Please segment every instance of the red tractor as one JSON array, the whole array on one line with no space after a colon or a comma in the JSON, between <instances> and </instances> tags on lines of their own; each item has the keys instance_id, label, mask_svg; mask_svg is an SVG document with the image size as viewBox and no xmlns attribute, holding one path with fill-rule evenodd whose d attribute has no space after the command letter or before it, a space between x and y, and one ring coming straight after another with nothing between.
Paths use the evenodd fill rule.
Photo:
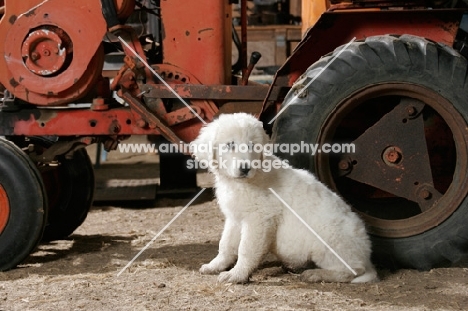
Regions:
<instances>
[{"instance_id":1,"label":"red tractor","mask_svg":"<svg viewBox=\"0 0 468 311\"><path fill-rule=\"evenodd\" d=\"M0 204L0 270L10 269L25 259L41 240L59 239L68 236L83 222L92 203L94 179L92 166L83 146L100 142L110 151L131 135L158 135L175 144L193 141L204 122L210 122L218 114L244 111L258 115L275 143L298 144L353 143L354 153L279 154L296 167L307 169L347 200L366 222L372 239L375 260L391 266L425 269L458 261L468 250L468 130L468 64L467 60L468 16L464 14L465 2L359 0L330 3L275 75L271 86L249 82L249 74L259 56L253 53L249 64L246 49L246 0L241 0L241 39L237 41L240 59L234 68L231 63L232 19L232 0L67 0L0 0L0 82L2 97L0 104ZM122 68L109 79L102 76L105 56L118 51L125 53ZM142 33L124 22L136 9L146 11L152 31ZM117 102L112 96L114 90L125 103ZM163 164L166 171L177 169Z\"/></svg>"}]
</instances>

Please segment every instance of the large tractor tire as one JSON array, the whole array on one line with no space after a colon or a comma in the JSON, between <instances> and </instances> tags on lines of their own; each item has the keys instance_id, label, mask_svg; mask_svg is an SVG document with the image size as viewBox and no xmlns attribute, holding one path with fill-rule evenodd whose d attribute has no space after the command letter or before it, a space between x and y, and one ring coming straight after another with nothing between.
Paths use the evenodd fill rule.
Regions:
<instances>
[{"instance_id":1,"label":"large tractor tire","mask_svg":"<svg viewBox=\"0 0 468 311\"><path fill-rule=\"evenodd\" d=\"M459 261L468 252L468 169L468 106L467 61L453 49L415 36L404 35L399 37L387 35L367 38L364 42L353 42L345 50L341 47L312 65L297 81L285 99L283 106L290 104L275 121L272 139L277 143L317 144L328 147L312 156L308 153L294 154L279 154L294 166L312 171L326 184L341 195L366 222L373 244L374 259L388 266L416 268L422 270ZM324 145L334 143L341 145Z\"/></svg>"},{"instance_id":2,"label":"large tractor tire","mask_svg":"<svg viewBox=\"0 0 468 311\"><path fill-rule=\"evenodd\" d=\"M39 173L35 166L24 152L12 143L0 138L0 271L4 271L12 268L20 263L32 252L39 242L42 236L47 217L47 207L46 192Z\"/></svg>"}]
</instances>

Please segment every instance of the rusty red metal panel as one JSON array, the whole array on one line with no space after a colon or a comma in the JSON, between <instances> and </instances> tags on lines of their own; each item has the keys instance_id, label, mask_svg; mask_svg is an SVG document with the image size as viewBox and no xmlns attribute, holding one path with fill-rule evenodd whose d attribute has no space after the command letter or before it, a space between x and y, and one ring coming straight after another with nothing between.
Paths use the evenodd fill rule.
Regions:
<instances>
[{"instance_id":1,"label":"rusty red metal panel","mask_svg":"<svg viewBox=\"0 0 468 311\"><path fill-rule=\"evenodd\" d=\"M32 0L19 1L7 0L5 4L5 14L0 23L0 82L15 96L33 104L42 105L55 105L70 102L86 94L92 87L97 78L101 73L103 62L103 53L101 49L101 42L106 30L106 23L103 16L100 2L93 0L69 0L65 6L60 0L50 0L46 1Z\"/></svg>"},{"instance_id":2,"label":"rusty red metal panel","mask_svg":"<svg viewBox=\"0 0 468 311\"><path fill-rule=\"evenodd\" d=\"M164 62L175 65L191 73L203 84L211 84L216 85L229 83L231 63L231 13L228 1L212 0L200 0L194 1L176 0L161 1L161 11L163 27L163 50Z\"/></svg>"},{"instance_id":3,"label":"rusty red metal panel","mask_svg":"<svg viewBox=\"0 0 468 311\"><path fill-rule=\"evenodd\" d=\"M198 85L178 84L170 85L177 94L183 98L203 99L220 100L248 100L252 101L257 100L262 101L266 96L268 89L268 85L237 86L231 85ZM154 84L149 92L144 96L158 98L177 98L174 93L169 90L165 85L159 84Z\"/></svg>"},{"instance_id":4,"label":"rusty red metal panel","mask_svg":"<svg viewBox=\"0 0 468 311\"><path fill-rule=\"evenodd\" d=\"M145 113L147 120L143 120L139 114L127 107L121 108L113 108L109 110L99 111L88 109L39 109L35 108L9 112L0 112L0 136L14 135L37 136L82 136L105 135L163 135L170 136L174 142L184 141L189 142L197 138L200 128L204 125L196 118L187 114L185 122L178 124L177 120L170 119L185 112L185 108L163 116L162 122L158 121L156 116L149 113ZM194 104L193 109L199 112L203 118L205 112L212 118L214 112L210 110L206 101L199 100ZM159 124L150 125L151 121ZM169 124L174 124L169 129Z\"/></svg>"},{"instance_id":5,"label":"rusty red metal panel","mask_svg":"<svg viewBox=\"0 0 468 311\"><path fill-rule=\"evenodd\" d=\"M89 135L108 135L155 134L161 134L157 129L143 128L138 127L130 109L126 108L117 108L106 111L95 111L87 109L25 109L13 112L0 112L0 131L1 135L18 135L35 136L56 135L60 136Z\"/></svg>"},{"instance_id":6,"label":"rusty red metal panel","mask_svg":"<svg viewBox=\"0 0 468 311\"><path fill-rule=\"evenodd\" d=\"M313 27L309 29L304 38L285 63L276 74L268 96L264 103L263 112L276 102L280 105L281 98L275 98L271 90L276 86L291 86L302 73L322 56L331 52L339 46L350 42L354 37L358 40L363 40L368 37L378 35L393 34L397 35L408 34L424 37L447 45L452 46L464 10L448 9L446 10L410 10L357 12L349 11L325 12Z\"/></svg>"}]
</instances>

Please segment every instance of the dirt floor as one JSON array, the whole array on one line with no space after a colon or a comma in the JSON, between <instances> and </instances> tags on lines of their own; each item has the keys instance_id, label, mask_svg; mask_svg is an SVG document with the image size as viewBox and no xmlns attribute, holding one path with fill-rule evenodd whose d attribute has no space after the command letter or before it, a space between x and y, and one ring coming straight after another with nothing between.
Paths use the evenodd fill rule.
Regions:
<instances>
[{"instance_id":1,"label":"dirt floor","mask_svg":"<svg viewBox=\"0 0 468 311\"><path fill-rule=\"evenodd\" d=\"M0 310L209 310L466 310L468 303L468 260L454 267L421 272L410 270L391 271L379 270L381 282L373 284L307 284L300 281L297 275L283 272L278 262L271 258L252 276L251 282L245 285L218 284L215 276L202 275L197 271L201 265L210 261L217 253L217 245L223 225L223 219L214 200L212 191L208 189L118 277L118 274L133 257L189 202L193 195L180 196L176 199L162 197L155 201L134 201L107 203L97 202L83 225L68 239L44 244L16 269L0 274ZM130 167L141 175L141 164L137 159ZM154 178L150 176L144 179L143 185L153 184ZM98 177L98 188L104 186ZM127 168L123 171L122 176L131 171ZM113 184L119 183L113 176ZM152 171L143 166L145 172Z\"/></svg>"}]
</instances>

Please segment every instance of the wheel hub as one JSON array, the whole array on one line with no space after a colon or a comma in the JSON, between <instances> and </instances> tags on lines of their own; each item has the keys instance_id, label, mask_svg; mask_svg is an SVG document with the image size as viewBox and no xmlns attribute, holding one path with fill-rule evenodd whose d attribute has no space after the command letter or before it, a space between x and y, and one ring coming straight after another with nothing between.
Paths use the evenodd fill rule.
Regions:
<instances>
[{"instance_id":1,"label":"wheel hub","mask_svg":"<svg viewBox=\"0 0 468 311\"><path fill-rule=\"evenodd\" d=\"M19 14L11 15L11 21L5 16L0 25L3 42L9 42L3 47L0 67L5 68L0 76L2 83L14 96L31 104L48 106L61 105L72 102L88 93L91 89L95 87L94 83L102 72L102 68L104 53L102 45L102 39L107 29L99 1L68 1L66 6L62 5L60 0L47 0L42 2L27 12L21 9L19 5L10 7L10 15L16 10Z\"/></svg>"},{"instance_id":2,"label":"wheel hub","mask_svg":"<svg viewBox=\"0 0 468 311\"><path fill-rule=\"evenodd\" d=\"M403 156L402 152L400 148L396 146L390 146L385 149L382 156L382 160L389 166L399 165L403 158Z\"/></svg>"},{"instance_id":3,"label":"wheel hub","mask_svg":"<svg viewBox=\"0 0 468 311\"><path fill-rule=\"evenodd\" d=\"M374 85L359 91L339 104L322 127L319 139L320 144L332 141L349 141L355 144L356 153L334 156L320 154L315 158L318 176L343 196L365 220L371 233L378 236L395 238L411 236L428 230L438 225L450 216L458 207L466 196L468 188L466 172L468 134L464 132L466 122L452 104L439 94L420 86L402 83L389 83L380 85Z\"/></svg>"},{"instance_id":4,"label":"wheel hub","mask_svg":"<svg viewBox=\"0 0 468 311\"><path fill-rule=\"evenodd\" d=\"M434 187L424 130L424 122L422 114L415 113L424 109L425 104L415 99L403 98L398 105L367 130L353 142L357 151L355 154L345 154L343 159L351 159L351 163L355 163L346 176L351 179L377 188L399 197L405 198L418 204L422 210L428 210L442 195ZM425 191L429 191L431 195L419 196L422 184ZM406 156L403 158L403 151Z\"/></svg>"},{"instance_id":5,"label":"wheel hub","mask_svg":"<svg viewBox=\"0 0 468 311\"><path fill-rule=\"evenodd\" d=\"M48 27L35 30L30 33L23 43L22 48L22 57L26 67L32 72L41 76L49 76L63 70L67 55L71 54L71 40L65 32L56 27ZM64 47L68 45L68 49Z\"/></svg>"},{"instance_id":6,"label":"wheel hub","mask_svg":"<svg viewBox=\"0 0 468 311\"><path fill-rule=\"evenodd\" d=\"M2 233L6 226L8 222L10 211L9 200L7 194L2 185L0 185L0 234Z\"/></svg>"}]
</instances>

